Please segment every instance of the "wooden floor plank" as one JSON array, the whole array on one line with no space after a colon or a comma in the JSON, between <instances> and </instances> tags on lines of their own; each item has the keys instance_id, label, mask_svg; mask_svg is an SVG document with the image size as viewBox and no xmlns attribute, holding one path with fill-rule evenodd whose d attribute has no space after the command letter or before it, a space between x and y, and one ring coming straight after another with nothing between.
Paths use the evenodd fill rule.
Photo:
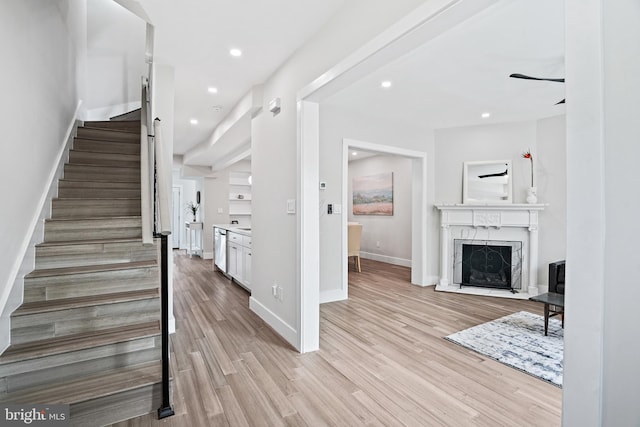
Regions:
<instances>
[{"instance_id":1,"label":"wooden floor plank","mask_svg":"<svg viewBox=\"0 0 640 427\"><path fill-rule=\"evenodd\" d=\"M562 389L445 340L446 335L522 310L540 314L540 306L528 301L435 292L433 288L410 285L410 269L362 259L362 273L349 271L349 300L320 305L320 351L301 356L248 308L248 293L213 270L211 262L175 253L174 295L177 332L171 337L174 386L173 400L176 416L158 421L153 414L116 425L120 427L206 425L237 426L425 426L559 426L561 421Z\"/></svg>"}]
</instances>

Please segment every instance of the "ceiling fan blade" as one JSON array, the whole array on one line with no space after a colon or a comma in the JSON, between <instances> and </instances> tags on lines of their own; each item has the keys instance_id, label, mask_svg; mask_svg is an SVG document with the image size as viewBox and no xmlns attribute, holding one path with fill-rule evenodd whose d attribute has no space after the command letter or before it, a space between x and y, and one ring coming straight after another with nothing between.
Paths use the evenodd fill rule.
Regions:
<instances>
[{"instance_id":1,"label":"ceiling fan blade","mask_svg":"<svg viewBox=\"0 0 640 427\"><path fill-rule=\"evenodd\" d=\"M555 104L555 105L564 104L566 103L566 99L564 99L560 101Z\"/></svg>"},{"instance_id":2,"label":"ceiling fan blade","mask_svg":"<svg viewBox=\"0 0 640 427\"><path fill-rule=\"evenodd\" d=\"M516 74L512 74L508 77L515 78L533 80L543 81L560 82L564 83L566 79L562 78L541 78L533 77L521 74L515 73Z\"/></svg>"}]
</instances>

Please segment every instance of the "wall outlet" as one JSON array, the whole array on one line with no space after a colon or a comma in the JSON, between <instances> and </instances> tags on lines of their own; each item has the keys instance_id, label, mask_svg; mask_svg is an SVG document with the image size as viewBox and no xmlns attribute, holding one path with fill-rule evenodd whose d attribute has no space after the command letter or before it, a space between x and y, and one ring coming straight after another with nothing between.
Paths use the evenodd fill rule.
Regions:
<instances>
[{"instance_id":1,"label":"wall outlet","mask_svg":"<svg viewBox=\"0 0 640 427\"><path fill-rule=\"evenodd\" d=\"M376 241L376 248L380 248L380 241Z\"/></svg>"}]
</instances>

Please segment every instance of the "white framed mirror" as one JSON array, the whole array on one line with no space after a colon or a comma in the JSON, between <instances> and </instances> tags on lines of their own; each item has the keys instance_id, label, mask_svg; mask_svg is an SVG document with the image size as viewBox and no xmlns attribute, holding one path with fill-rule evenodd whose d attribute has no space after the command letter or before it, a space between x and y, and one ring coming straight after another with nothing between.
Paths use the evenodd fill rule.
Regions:
<instances>
[{"instance_id":1,"label":"white framed mirror","mask_svg":"<svg viewBox=\"0 0 640 427\"><path fill-rule=\"evenodd\" d=\"M497 160L495 161L472 161L464 162L463 167L463 204L471 204L512 203L512 166L510 160Z\"/></svg>"}]
</instances>

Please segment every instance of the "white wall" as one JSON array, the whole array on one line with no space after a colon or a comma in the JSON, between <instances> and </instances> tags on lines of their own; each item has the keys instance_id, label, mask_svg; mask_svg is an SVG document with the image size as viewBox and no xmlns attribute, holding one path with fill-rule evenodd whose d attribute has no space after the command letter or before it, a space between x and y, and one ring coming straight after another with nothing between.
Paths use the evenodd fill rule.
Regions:
<instances>
[{"instance_id":1,"label":"white wall","mask_svg":"<svg viewBox=\"0 0 640 427\"><path fill-rule=\"evenodd\" d=\"M640 81L631 77L640 72L640 29L640 10L637 1L566 0L567 162L567 270L564 385L563 390L563 424L567 426L637 426L640 421L640 363L640 344L637 328L640 323L640 287L636 285L640 267L635 236L640 235L640 199L637 195L640 123Z\"/></svg>"},{"instance_id":2,"label":"white wall","mask_svg":"<svg viewBox=\"0 0 640 427\"><path fill-rule=\"evenodd\" d=\"M567 210L566 173L567 158L566 153L566 116L562 115L537 121L536 138L537 144L536 173L539 201L550 205L539 215L539 250L538 283L548 287L548 263L566 259Z\"/></svg>"},{"instance_id":3,"label":"white wall","mask_svg":"<svg viewBox=\"0 0 640 427\"><path fill-rule=\"evenodd\" d=\"M57 160L67 141L67 134L75 120L77 106L84 93L84 67L86 56L86 9L83 2L66 0L3 1L0 17L0 56L5 58L0 69L0 90L2 97L0 104L0 117L2 130L0 180L5 183L0 189L0 199L3 203L0 233L2 240L0 247L0 313L4 308L10 291L19 272L20 266L39 218L44 201L57 167ZM8 334L3 330L0 348L5 347Z\"/></svg>"},{"instance_id":4,"label":"white wall","mask_svg":"<svg viewBox=\"0 0 640 427\"><path fill-rule=\"evenodd\" d=\"M90 120L99 120L108 118L140 107L141 76L146 74L145 56L146 22L112 0L87 0L88 33L87 38L87 58L88 80L87 97L84 107L88 110L86 118Z\"/></svg>"},{"instance_id":5,"label":"white wall","mask_svg":"<svg viewBox=\"0 0 640 427\"><path fill-rule=\"evenodd\" d=\"M520 122L435 130L436 173L436 198L439 202L462 203L462 174L464 161L497 160L511 160L513 173L513 203L526 203L526 190L530 185L530 162L521 157L522 153L530 149L534 157L534 183L538 188L538 203L549 203L540 216L538 284L544 286L548 285L548 263L566 258L566 152L565 115L537 121Z\"/></svg>"},{"instance_id":6,"label":"white wall","mask_svg":"<svg viewBox=\"0 0 640 427\"><path fill-rule=\"evenodd\" d=\"M297 243L296 216L286 213L287 199L295 199L297 192L297 150L296 95L299 90L347 55L414 8L421 4L423 0L399 0L392 3L385 0L354 0L349 2L308 42L285 63L264 85L264 99L268 101L276 97L281 97L282 110L279 115L261 114L252 120L253 226L253 259L252 308L292 344L297 346L299 287L297 276ZM275 282L283 287L283 302L271 297L271 287ZM278 242L279 251L273 251L273 242Z\"/></svg>"},{"instance_id":7,"label":"white wall","mask_svg":"<svg viewBox=\"0 0 640 427\"><path fill-rule=\"evenodd\" d=\"M513 203L526 203L526 190L530 185L530 166L529 161L521 158L521 154L529 149L537 156L536 137L536 122L523 122L443 129L435 130L436 173L436 192L435 199L441 202L462 203L463 161L511 160L513 173ZM544 195L539 193L539 202L544 202Z\"/></svg>"},{"instance_id":8,"label":"white wall","mask_svg":"<svg viewBox=\"0 0 640 427\"><path fill-rule=\"evenodd\" d=\"M358 222L363 225L361 244L361 253L363 257L405 266L411 266L411 207L412 159L396 156L378 155L361 160L356 160L349 163L349 174L348 205L345 212L348 216L348 220ZM393 216L353 215L353 191L352 187L354 178L389 172L393 172L393 201L394 205Z\"/></svg>"}]
</instances>

